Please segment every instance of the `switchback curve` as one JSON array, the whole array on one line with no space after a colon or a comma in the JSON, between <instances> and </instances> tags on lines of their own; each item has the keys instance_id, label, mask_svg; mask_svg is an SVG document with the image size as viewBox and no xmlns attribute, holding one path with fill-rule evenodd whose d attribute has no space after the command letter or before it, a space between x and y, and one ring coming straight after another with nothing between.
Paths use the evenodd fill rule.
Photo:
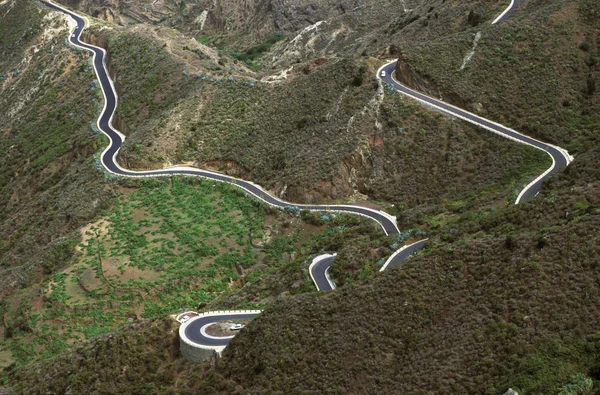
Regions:
<instances>
[{"instance_id":1,"label":"switchback curve","mask_svg":"<svg viewBox=\"0 0 600 395\"><path fill-rule=\"evenodd\" d=\"M424 104L425 106L433 108L451 116L459 118L470 123L488 130L497 134L505 138L510 139L519 143L528 145L543 151L549 155L553 161L552 166L523 189L518 196L515 202L517 204L524 202L536 196L539 192L543 181L559 170L569 165L573 158L569 155L567 151L557 146L542 142L499 124L439 100L432 98L407 87L394 78L397 61L392 61L382 66L378 71L378 75L382 80L391 85L399 92Z\"/></svg>"},{"instance_id":2,"label":"switchback curve","mask_svg":"<svg viewBox=\"0 0 600 395\"><path fill-rule=\"evenodd\" d=\"M330 267L334 260L337 254L325 254L315 257L309 267L309 272L312 279L318 291L333 291L336 287L329 275L329 271Z\"/></svg>"}]
</instances>

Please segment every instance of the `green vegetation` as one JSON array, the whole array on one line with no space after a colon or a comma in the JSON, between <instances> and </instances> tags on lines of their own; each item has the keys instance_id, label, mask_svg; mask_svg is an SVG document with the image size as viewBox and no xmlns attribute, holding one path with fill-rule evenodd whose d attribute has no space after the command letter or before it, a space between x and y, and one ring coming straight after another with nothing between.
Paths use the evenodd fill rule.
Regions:
<instances>
[{"instance_id":1,"label":"green vegetation","mask_svg":"<svg viewBox=\"0 0 600 395\"><path fill-rule=\"evenodd\" d=\"M100 336L93 342L78 346L76 351L63 353L50 364L44 363L35 365L43 368L47 377L64 376L62 370L70 369L69 378L61 383L44 380L39 380L20 375L26 372L10 367L9 374L15 384L14 389L21 393L64 393L70 390L76 393L119 393L172 394L190 391L189 382L182 376L186 389L168 390L164 387L174 385L175 375L169 372L183 372L190 377L196 376L197 366L177 359L175 363L168 362L176 359L178 355L178 344L173 341L173 337L165 334L175 333L177 328L174 321L168 318L144 322L129 324L119 332Z\"/></svg>"},{"instance_id":2,"label":"green vegetation","mask_svg":"<svg viewBox=\"0 0 600 395\"><path fill-rule=\"evenodd\" d=\"M520 189L552 165L551 158L544 152L511 142L487 131L457 122L442 115L423 110L419 105L404 97L386 92L381 108L384 130L380 137L381 143L372 148L374 156L389 163L387 171L371 178L364 187L367 194L378 200L395 202L406 207L418 204L437 205L446 201L463 200L474 207L498 200L514 202ZM398 133L398 127L403 133Z\"/></svg>"},{"instance_id":3,"label":"green vegetation","mask_svg":"<svg viewBox=\"0 0 600 395\"><path fill-rule=\"evenodd\" d=\"M576 171L589 165L590 157L580 158L573 173L560 175L542 204L532 203L495 211L477 218L465 215L452 226L459 241L451 243L433 241L425 252L387 273L368 276L330 293L309 293L293 297L282 295L228 347L216 368L188 364L175 356L176 335L166 336L168 324L159 321L135 324L136 330L146 335L151 331L162 331L162 340L135 335L129 328L89 343L50 361L28 367L10 369L7 373L11 383L19 387L61 390L70 385L109 385L111 391L141 378L124 376L107 383L99 378L113 369L114 361L129 354L128 361L143 361L144 377L167 389L189 382L197 392L215 393L250 392L257 390L293 392L297 390L321 392L333 387L340 391L393 393L397 388L397 377L402 377L405 391L422 390L498 394L511 387L523 394L551 393L578 394L594 393L598 385L599 342L596 288L599 248L595 241L581 236L600 231L598 182L589 183L597 174L580 178ZM339 239L360 234L355 228L365 225L351 217L339 217L333 226L321 234L311 248L323 248L336 240L332 235L341 227L354 228L352 232L341 231ZM67 379L47 380L31 372L38 368L56 378L76 361L85 364L79 369L72 369ZM331 372L352 371L359 379L348 381L343 375L331 373L324 381L319 371L327 367ZM225 306L253 287L243 287L239 292L225 295L218 306ZM584 210L565 218L564 213L566 207ZM172 372L156 377L159 360L164 372ZM565 192L575 187L577 197ZM266 276L272 288L279 284ZM357 237L340 250L356 244ZM125 339L129 339L131 347L123 347ZM325 361L322 350L332 357ZM434 368L437 375L427 374ZM577 202L588 202L585 208ZM293 289L286 283L282 289ZM319 219L328 222L327 215Z\"/></svg>"},{"instance_id":4,"label":"green vegetation","mask_svg":"<svg viewBox=\"0 0 600 395\"><path fill-rule=\"evenodd\" d=\"M11 5L3 3L1 8L3 16L0 26L0 40L4 54L0 59L0 76L5 76L18 70L17 68L28 45L32 43L40 32L42 25L42 19L45 14L37 12L36 8L34 4L21 1ZM10 6L10 12L7 11Z\"/></svg>"},{"instance_id":5,"label":"green vegetation","mask_svg":"<svg viewBox=\"0 0 600 395\"><path fill-rule=\"evenodd\" d=\"M137 34L123 32L109 36L108 41L108 46L111 56L111 64L119 69L125 64L132 68L132 74L120 74L119 79L120 85L128 87L119 92L120 101L117 111L124 127L136 128L138 120L155 121L163 112L172 109L185 95L184 85L189 84L189 80L185 79L182 73L181 65L172 59L162 48L160 44ZM166 90L162 87L165 81L169 81L170 89ZM138 75L137 79L134 74Z\"/></svg>"},{"instance_id":6,"label":"green vegetation","mask_svg":"<svg viewBox=\"0 0 600 395\"><path fill-rule=\"evenodd\" d=\"M257 63L260 57L271 50L272 46L278 42L284 40L286 36L279 34L273 34L264 42L256 46L250 48L242 52L233 52L232 55L235 58L243 62L251 68L257 71L261 69L258 63Z\"/></svg>"},{"instance_id":7,"label":"green vegetation","mask_svg":"<svg viewBox=\"0 0 600 395\"><path fill-rule=\"evenodd\" d=\"M209 304L218 304L227 299L229 308L254 308L262 306L276 295L273 285L290 287L293 282L301 281L302 287L296 286L295 294L315 290L305 270L306 258L323 250L339 251L353 257L353 262L361 261L360 255L352 255L354 247L366 244L374 248L384 246L389 241L375 224L367 220L344 216L322 215L321 225L327 223L324 232L313 235L314 230L294 216L266 208L231 185L192 178L175 177L169 180L145 179L133 182L137 189L124 189L109 212L99 220L83 228L83 240L78 247L79 252L70 266L50 276L39 290L33 287L17 297L2 311L8 333L6 345L19 365L56 356L71 345L112 331L128 321L159 318L183 310L194 310ZM72 251L72 240L52 249L55 258L63 262L69 259L62 251Z\"/></svg>"},{"instance_id":8,"label":"green vegetation","mask_svg":"<svg viewBox=\"0 0 600 395\"><path fill-rule=\"evenodd\" d=\"M89 339L118 327L129 318L152 318L164 316L183 309L195 309L199 303L207 303L219 295L237 286L239 277L236 264L247 270L258 261L259 254L251 245L251 240L263 238L264 210L237 190L227 185L186 178L182 179L174 178L170 182L150 179L142 181L140 189L119 197L109 214L86 230L83 243L79 247L82 252L78 262L59 273L53 274L39 292L44 306L28 314L33 298L21 299L19 311L5 310L6 315L18 321L7 324L12 328L10 347L17 361L24 363L36 355L42 359L55 355L74 340ZM275 238L272 242L273 246L264 253L271 258L263 261L268 265L278 265L279 244L287 240ZM28 325L19 327L17 314L24 314ZM254 273L252 278L257 281L269 271L268 266L260 274Z\"/></svg>"}]
</instances>

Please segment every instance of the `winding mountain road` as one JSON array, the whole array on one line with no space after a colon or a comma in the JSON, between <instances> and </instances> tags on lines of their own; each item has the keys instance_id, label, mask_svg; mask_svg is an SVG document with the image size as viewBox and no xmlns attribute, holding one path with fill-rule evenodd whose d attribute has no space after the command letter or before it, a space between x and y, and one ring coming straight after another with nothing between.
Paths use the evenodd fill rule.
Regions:
<instances>
[{"instance_id":1,"label":"winding mountain road","mask_svg":"<svg viewBox=\"0 0 600 395\"><path fill-rule=\"evenodd\" d=\"M569 165L573 158L569 155L567 151L559 147L545 143L520 133L516 131L449 104L425 95L405 86L394 78L397 61L393 61L386 64L379 69L378 74L382 80L391 85L398 91L426 105L449 115L456 117L505 137L514 141L534 147L547 153L552 159L553 163L551 167L522 190L517 198L515 204L521 203L535 197L541 188L542 182L559 170ZM384 71L386 75L382 75Z\"/></svg>"},{"instance_id":2,"label":"winding mountain road","mask_svg":"<svg viewBox=\"0 0 600 395\"><path fill-rule=\"evenodd\" d=\"M181 166L149 171L134 171L121 168L116 159L125 137L110 125L118 103L118 97L105 63L106 53L104 49L82 42L80 36L86 25L85 18L61 6L49 1L41 1L47 6L70 16L77 24L69 38L70 44L93 53L93 66L104 95L104 107L97 121L98 128L109 138L110 143L101 156L101 162L108 172L125 177L156 177L176 175L198 176L217 181L226 182L236 185L251 195L272 206L280 208L295 208L303 210L344 212L364 216L379 223L387 235L391 235L400 233L396 223L396 218L385 212L354 205L308 205L288 203L271 195L261 187L251 182L211 171ZM523 190L517 199L516 204L534 197L538 192L543 181L556 171L568 165L572 159L564 149L537 140L458 108L415 91L403 85L394 78L395 61L383 65L378 71L377 76L400 92L442 112L482 127L505 137L547 152L553 158L553 165ZM234 312L209 312L193 318L181 325L179 333L182 340L195 347L219 351L224 349L233 336L217 338L206 334L205 328L214 323L226 320L249 320L259 315L261 311L238 311ZM335 285L328 276L328 270L336 255L322 255L315 258L309 268L310 274L318 290L334 290ZM427 240L422 240L398 250L387 260L381 270L397 265L413 253L421 249ZM512 0L510 5L493 23L501 22L508 18L520 0Z\"/></svg>"},{"instance_id":3,"label":"winding mountain road","mask_svg":"<svg viewBox=\"0 0 600 395\"><path fill-rule=\"evenodd\" d=\"M94 53L93 62L94 68L105 98L104 108L97 122L98 128L109 138L110 143L101 156L101 163L109 172L119 176L132 177L156 177L176 175L198 176L212 180L231 183L241 188L251 195L272 206L280 208L293 207L303 210L343 212L365 216L378 222L387 235L400 233L396 223L396 218L387 213L360 206L348 205L312 205L298 204L286 202L271 195L260 186L251 182L223 174L191 167L181 166L149 171L133 171L122 168L118 163L116 158L124 140L125 136L111 126L111 122L117 106L118 98L112 81L109 76L105 62L106 53L104 49L81 42L80 37L86 25L84 18L60 6L50 2L43 2L48 6L59 11L66 13L76 21L77 25L74 31L69 37L69 41L76 46Z\"/></svg>"}]
</instances>

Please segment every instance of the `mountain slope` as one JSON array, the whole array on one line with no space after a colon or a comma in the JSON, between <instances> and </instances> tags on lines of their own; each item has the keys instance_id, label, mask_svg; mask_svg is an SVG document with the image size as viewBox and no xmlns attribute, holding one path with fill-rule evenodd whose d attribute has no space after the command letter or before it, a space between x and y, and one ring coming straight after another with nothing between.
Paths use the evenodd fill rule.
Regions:
<instances>
[{"instance_id":1,"label":"mountain slope","mask_svg":"<svg viewBox=\"0 0 600 395\"><path fill-rule=\"evenodd\" d=\"M600 225L599 173L585 171L596 162L597 150L579 158L565 175L558 177L546 196L523 205L478 215L464 215L451 233L460 241L430 246L423 254L372 281L326 294L313 294L277 303L230 345L218 369L221 374L242 384L250 392L257 390L287 392L302 389L310 392L399 393L398 382L402 381L402 391L412 393L445 392L500 393L510 386L520 393L555 393L577 373L585 373L597 381L597 339L598 267L600 252L598 233Z\"/></svg>"},{"instance_id":2,"label":"mountain slope","mask_svg":"<svg viewBox=\"0 0 600 395\"><path fill-rule=\"evenodd\" d=\"M119 27L109 23L94 28L87 39L107 47L121 100L117 125L129 136L120 159L128 166L141 168L188 162L225 171L263 183L273 191L296 201L375 200L395 214L405 235L427 234L430 247L398 268L378 275L376 261L388 254L391 241L360 221L334 221L326 232L291 252L279 272L212 300L210 308L237 307L251 301L269 301L266 311L234 339L217 365L206 363L199 368L182 361L171 345L178 340L167 320L143 322L73 348L53 359L6 369L3 378L19 392L126 391L216 393L503 393L509 386L523 393L558 393L569 382L583 378L598 388L598 278L600 215L599 132L597 78L598 35L593 21L600 11L592 0L540 2L527 1L508 23L490 27L488 22L504 8L506 2L252 2L200 2L195 5L155 3L165 14L147 24ZM543 154L437 114L389 91L380 96L372 74L385 56L401 56L397 75L415 87L549 141L564 144L577 155L572 165L546 183L538 197L523 205L506 207L525 182L547 166ZM324 249L340 251L331 273L342 288L330 293L307 292L305 263L309 256ZM80 2L83 9L105 8L96 15L112 20L106 12L118 8L132 22L147 4L125 11L119 2ZM72 80L54 80L79 91L78 100L86 96L74 76ZM262 27L257 35L243 36L247 20ZM63 113L50 112L44 123L66 123ZM191 25L210 7L204 31ZM40 111L16 125L26 132ZM71 108L75 103L64 93L56 96ZM68 261L68 255L55 254L55 266ZM30 149L18 157L33 157L44 149ZM50 234L60 234L56 227L36 224ZM465 56L473 49L475 32L482 32L471 57ZM323 218L304 214L303 219L319 223ZM143 370L130 371L135 363L143 363ZM33 133L17 133L33 140Z\"/></svg>"},{"instance_id":3,"label":"mountain slope","mask_svg":"<svg viewBox=\"0 0 600 395\"><path fill-rule=\"evenodd\" d=\"M98 90L93 83L93 73L87 63L87 57L65 46L64 39L67 29L66 19L27 1L3 2L0 9L3 19L1 34L2 43L8 43L0 65L1 86L0 107L0 181L0 268L3 272L0 295L30 281L44 271L48 273L64 264L64 259L72 253L78 237L70 234L104 207L110 199L110 192L104 188L104 176L95 168L93 154L102 146L102 141L89 126L99 107Z\"/></svg>"}]
</instances>

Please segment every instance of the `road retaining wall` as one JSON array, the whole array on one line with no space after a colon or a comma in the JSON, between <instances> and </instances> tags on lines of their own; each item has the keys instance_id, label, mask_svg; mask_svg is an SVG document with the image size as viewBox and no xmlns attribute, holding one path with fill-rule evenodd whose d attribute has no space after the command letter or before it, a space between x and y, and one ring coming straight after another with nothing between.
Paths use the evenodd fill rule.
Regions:
<instances>
[{"instance_id":1,"label":"road retaining wall","mask_svg":"<svg viewBox=\"0 0 600 395\"><path fill-rule=\"evenodd\" d=\"M217 357L217 353L214 349L210 349L202 348L192 345L180 338L180 350L182 355L185 360L196 362L200 362L208 359L212 357Z\"/></svg>"},{"instance_id":2,"label":"road retaining wall","mask_svg":"<svg viewBox=\"0 0 600 395\"><path fill-rule=\"evenodd\" d=\"M197 316L191 318L182 324L179 329L180 345L180 350L182 355L186 360L198 362L199 361L203 361L213 356L216 358L220 356L220 353L224 350L225 346L213 346L195 343L185 335L185 328L194 321L203 317L212 316L219 316L241 314L260 314L262 310L234 310L232 311L217 311L201 313Z\"/></svg>"}]
</instances>

